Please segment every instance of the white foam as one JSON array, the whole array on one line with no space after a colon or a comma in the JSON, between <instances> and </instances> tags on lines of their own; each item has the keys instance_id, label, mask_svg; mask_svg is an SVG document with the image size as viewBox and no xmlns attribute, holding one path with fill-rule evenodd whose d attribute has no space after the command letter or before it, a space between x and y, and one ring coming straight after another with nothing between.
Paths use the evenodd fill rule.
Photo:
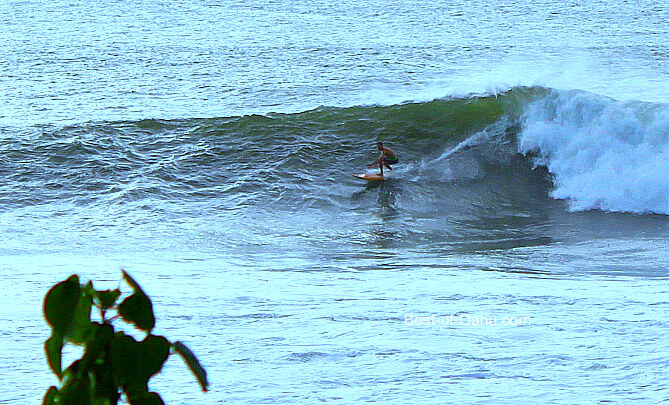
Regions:
<instances>
[{"instance_id":1,"label":"white foam","mask_svg":"<svg viewBox=\"0 0 669 405\"><path fill-rule=\"evenodd\" d=\"M501 59L496 55L494 60L479 60L468 64L463 62L451 67L447 74L403 83L370 83L367 90L346 101L358 105L393 105L408 102L424 102L444 98L463 98L475 95L495 95L518 86L536 86L560 89L578 89L611 97L621 100L642 100L650 102L669 102L669 89L663 75L650 65L641 63L631 64L629 60L612 62L609 58L602 58L585 51L572 49L558 54L528 55L520 50L513 52Z\"/></svg>"},{"instance_id":2,"label":"white foam","mask_svg":"<svg viewBox=\"0 0 669 405\"><path fill-rule=\"evenodd\" d=\"M535 152L540 156L538 163L546 166L555 177L555 188L551 195L556 198L569 200L572 210L602 209L608 211L669 214L669 105L634 102L620 102L594 94L577 91L554 91L551 95L530 107L527 112L524 127L519 139L519 148L522 153Z\"/></svg>"}]
</instances>

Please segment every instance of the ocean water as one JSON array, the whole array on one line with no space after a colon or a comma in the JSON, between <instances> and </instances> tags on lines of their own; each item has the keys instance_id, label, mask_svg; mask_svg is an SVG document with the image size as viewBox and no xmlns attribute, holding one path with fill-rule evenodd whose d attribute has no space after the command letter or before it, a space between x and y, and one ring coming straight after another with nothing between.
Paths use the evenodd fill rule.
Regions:
<instances>
[{"instance_id":1,"label":"ocean water","mask_svg":"<svg viewBox=\"0 0 669 405\"><path fill-rule=\"evenodd\" d=\"M669 400L669 286L669 83L669 5L659 1L397 1L393 2L247 1L76 2L4 1L0 5L0 170L1 288L8 293L0 303L0 377L13 383L0 390L0 404L38 403L55 378L49 371L42 348L49 331L40 309L48 288L75 272L102 288L116 286L124 267L154 300L158 334L188 343L208 370L212 390L204 394L179 359L171 359L151 384L168 403L496 403L658 403ZM380 140L398 152L400 160L384 183L368 183L351 177L379 156L374 144Z\"/></svg>"}]
</instances>

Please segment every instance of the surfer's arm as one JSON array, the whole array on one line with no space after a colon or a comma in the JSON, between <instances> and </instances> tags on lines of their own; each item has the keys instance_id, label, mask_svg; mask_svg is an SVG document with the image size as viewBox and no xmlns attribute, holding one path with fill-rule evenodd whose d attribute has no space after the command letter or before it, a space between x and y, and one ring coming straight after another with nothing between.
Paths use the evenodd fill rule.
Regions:
<instances>
[{"instance_id":1,"label":"surfer's arm","mask_svg":"<svg viewBox=\"0 0 669 405\"><path fill-rule=\"evenodd\" d=\"M367 163L367 167L372 167L376 165L378 165L382 162L385 155L385 151L384 150L381 154L381 155L375 162L368 164Z\"/></svg>"}]
</instances>

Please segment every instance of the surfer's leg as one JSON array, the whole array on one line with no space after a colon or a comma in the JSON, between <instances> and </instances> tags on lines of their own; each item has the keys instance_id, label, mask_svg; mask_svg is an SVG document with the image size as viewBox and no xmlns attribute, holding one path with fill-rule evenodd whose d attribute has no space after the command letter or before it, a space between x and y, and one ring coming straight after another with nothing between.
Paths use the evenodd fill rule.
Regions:
<instances>
[{"instance_id":1,"label":"surfer's leg","mask_svg":"<svg viewBox=\"0 0 669 405\"><path fill-rule=\"evenodd\" d=\"M380 165L383 165L390 170L392 170L391 164L394 164L398 162L398 160L396 157L391 159L391 158L386 157Z\"/></svg>"}]
</instances>

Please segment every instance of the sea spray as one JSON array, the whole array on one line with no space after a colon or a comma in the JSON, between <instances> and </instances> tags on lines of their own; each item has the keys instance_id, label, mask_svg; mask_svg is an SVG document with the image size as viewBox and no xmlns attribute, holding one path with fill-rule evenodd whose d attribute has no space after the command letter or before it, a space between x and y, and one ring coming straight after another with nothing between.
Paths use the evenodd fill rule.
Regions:
<instances>
[{"instance_id":1,"label":"sea spray","mask_svg":"<svg viewBox=\"0 0 669 405\"><path fill-rule=\"evenodd\" d=\"M669 109L668 105L637 102L623 102L580 91L556 91L528 107L522 132L519 137L519 150L524 153L534 152L537 156L537 164L545 165L554 176L555 187L551 195L555 198L569 200L571 209L576 211L594 209L622 212L669 214L669 141Z\"/></svg>"}]
</instances>

